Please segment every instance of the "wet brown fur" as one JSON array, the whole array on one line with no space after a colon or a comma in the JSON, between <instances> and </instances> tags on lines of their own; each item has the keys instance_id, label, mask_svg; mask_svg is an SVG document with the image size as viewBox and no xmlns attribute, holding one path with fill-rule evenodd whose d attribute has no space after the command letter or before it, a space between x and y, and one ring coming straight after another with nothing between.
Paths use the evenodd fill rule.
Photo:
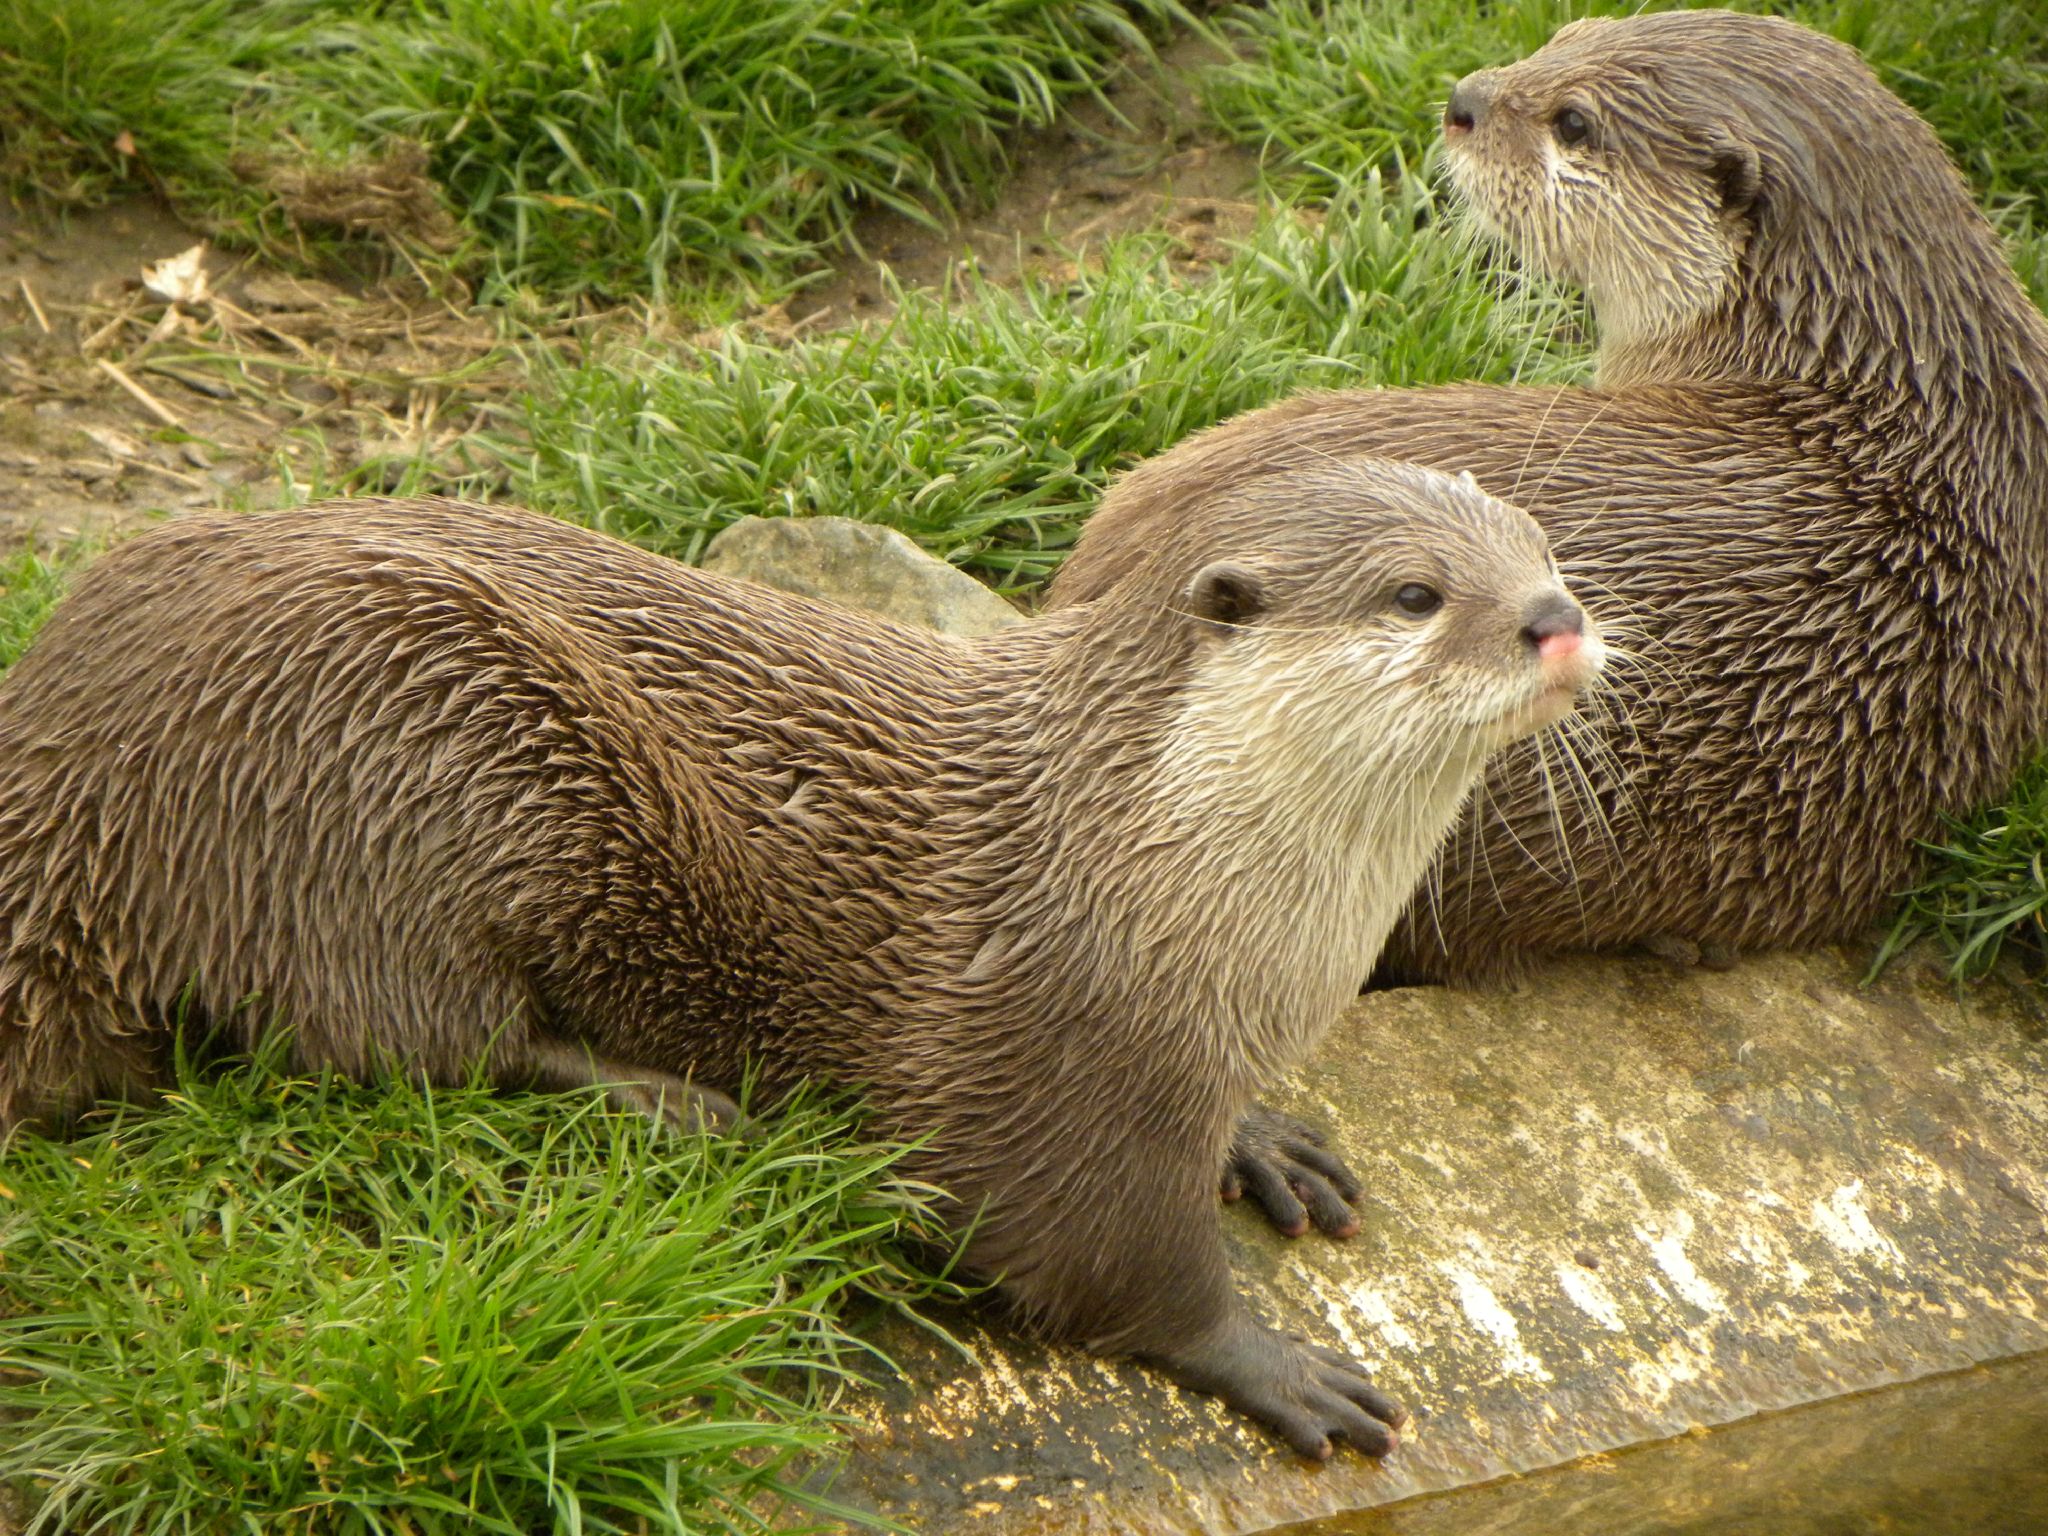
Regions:
<instances>
[{"instance_id":1,"label":"wet brown fur","mask_svg":"<svg viewBox=\"0 0 2048 1536\"><path fill-rule=\"evenodd\" d=\"M1564 602L1542 536L1524 515L1438 475L1364 461L1317 465L1244 496L1235 535L1164 541L1117 599L973 641L914 630L689 569L544 517L437 502L344 503L254 518L198 517L132 541L93 566L0 687L0 1127L66 1116L96 1095L158 1080L177 1008L246 1036L282 1017L299 1060L365 1075L394 1064L448 1082L486 1059L502 1081L693 1081L731 1092L751 1065L771 1091L810 1074L863 1089L887 1132L931 1137L920 1169L980 1216L969 1259L1048 1334L1152 1357L1325 1451L1330 1433L1382 1450L1392 1409L1352 1368L1257 1328L1234 1295L1217 1228L1216 1183L1231 1130L1260 1086L1301 1057L1357 986L1459 801L1544 672L1522 630L1530 601ZM1444 609L1424 625L1394 615L1388 594L1414 578L1444 587Z\"/></svg>"},{"instance_id":2,"label":"wet brown fur","mask_svg":"<svg viewBox=\"0 0 2048 1536\"><path fill-rule=\"evenodd\" d=\"M1598 388L1453 387L1307 394L1229 422L1139 467L1113 487L1053 589L1056 603L1095 598L1201 494L1228 495L1322 453L1380 452L1472 474L1543 522L1569 581L1596 601L1636 665L1613 679L1622 706L1580 755L1586 783L1575 793L1565 759L1525 746L1502 754L1384 958L1393 975L1478 981L1513 975L1542 953L1649 943L1690 953L1808 945L1857 932L1913 877L1918 842L2002 791L2042 732L2044 515L2048 484L2048 331L1932 132L1845 46L1781 19L1691 11L1574 23L1528 60L1460 83L1483 110L1452 153L1454 175L1479 219L1532 264L1587 287L1602 332ZM1554 117L1567 106L1590 118L1592 137L1574 150L1556 143ZM1552 191L1540 168L1551 153L1563 166Z\"/></svg>"}]
</instances>

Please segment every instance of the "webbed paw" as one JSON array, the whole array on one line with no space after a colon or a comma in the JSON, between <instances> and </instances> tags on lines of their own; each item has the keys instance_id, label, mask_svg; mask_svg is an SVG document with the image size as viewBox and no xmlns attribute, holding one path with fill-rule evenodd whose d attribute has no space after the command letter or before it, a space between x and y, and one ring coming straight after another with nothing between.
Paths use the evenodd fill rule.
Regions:
<instances>
[{"instance_id":1,"label":"webbed paw","mask_svg":"<svg viewBox=\"0 0 2048 1536\"><path fill-rule=\"evenodd\" d=\"M1387 1394L1375 1386L1362 1365L1345 1354L1275 1332L1246 1317L1238 1317L1203 1343L1158 1361L1180 1384L1214 1394L1268 1426L1300 1456L1327 1460L1338 1440L1373 1457L1384 1456L1396 1448L1408 1414Z\"/></svg>"},{"instance_id":2,"label":"webbed paw","mask_svg":"<svg viewBox=\"0 0 2048 1536\"><path fill-rule=\"evenodd\" d=\"M1235 1200L1248 1192L1278 1230L1289 1236L1303 1235L1312 1223L1326 1234L1341 1238L1356 1235L1360 1223L1351 1203L1363 1192L1360 1182L1336 1154L1330 1151L1321 1132L1263 1105L1256 1105L1241 1119L1223 1171L1221 1190L1224 1200Z\"/></svg>"}]
</instances>

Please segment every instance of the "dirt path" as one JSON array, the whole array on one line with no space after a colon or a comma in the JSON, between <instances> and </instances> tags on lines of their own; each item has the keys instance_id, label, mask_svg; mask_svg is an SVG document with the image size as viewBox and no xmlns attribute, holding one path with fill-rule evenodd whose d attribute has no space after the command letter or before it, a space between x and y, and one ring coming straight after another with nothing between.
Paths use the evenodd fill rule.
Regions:
<instances>
[{"instance_id":1,"label":"dirt path","mask_svg":"<svg viewBox=\"0 0 2048 1536\"><path fill-rule=\"evenodd\" d=\"M200 240L160 206L137 200L48 222L0 211L0 546L26 537L46 545L121 531L151 515L220 504L266 504L286 497L285 482L327 484L477 426L474 373L499 344L491 318L464 314L414 284L351 290L207 249L191 257Z\"/></svg>"}]
</instances>

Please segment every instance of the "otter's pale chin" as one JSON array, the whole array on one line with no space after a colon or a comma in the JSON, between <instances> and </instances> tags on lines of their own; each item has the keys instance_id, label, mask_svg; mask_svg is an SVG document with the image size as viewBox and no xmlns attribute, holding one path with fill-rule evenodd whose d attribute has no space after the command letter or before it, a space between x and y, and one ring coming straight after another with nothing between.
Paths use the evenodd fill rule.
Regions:
<instances>
[{"instance_id":1,"label":"otter's pale chin","mask_svg":"<svg viewBox=\"0 0 2048 1536\"><path fill-rule=\"evenodd\" d=\"M1499 747L1535 734L1561 721L1574 711L1582 690L1576 684L1554 684L1542 688L1526 701L1502 714L1495 723L1493 734L1495 747Z\"/></svg>"}]
</instances>

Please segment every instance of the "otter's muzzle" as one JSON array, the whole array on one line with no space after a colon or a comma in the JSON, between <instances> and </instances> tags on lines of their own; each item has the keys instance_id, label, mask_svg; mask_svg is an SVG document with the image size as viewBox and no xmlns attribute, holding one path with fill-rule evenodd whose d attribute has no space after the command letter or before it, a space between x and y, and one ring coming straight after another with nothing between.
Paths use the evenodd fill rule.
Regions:
<instances>
[{"instance_id":1,"label":"otter's muzzle","mask_svg":"<svg viewBox=\"0 0 2048 1536\"><path fill-rule=\"evenodd\" d=\"M1468 75L1459 81L1452 91L1445 109L1443 130L1447 140L1459 137L1477 127L1491 106L1497 91L1498 70L1481 70Z\"/></svg>"},{"instance_id":2,"label":"otter's muzzle","mask_svg":"<svg viewBox=\"0 0 2048 1536\"><path fill-rule=\"evenodd\" d=\"M1585 639L1586 623L1584 611L1562 592L1553 592L1537 600L1526 617L1522 634L1544 662L1571 655L1581 649Z\"/></svg>"}]
</instances>

